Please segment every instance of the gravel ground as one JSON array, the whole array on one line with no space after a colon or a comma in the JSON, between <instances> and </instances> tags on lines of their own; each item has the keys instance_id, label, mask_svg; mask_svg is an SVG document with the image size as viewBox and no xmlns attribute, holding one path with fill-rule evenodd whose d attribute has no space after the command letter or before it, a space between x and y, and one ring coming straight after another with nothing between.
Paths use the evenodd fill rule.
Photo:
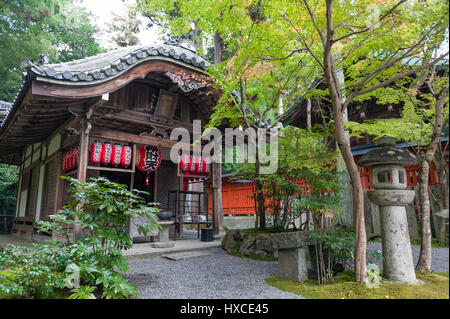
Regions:
<instances>
[{"instance_id":1,"label":"gravel ground","mask_svg":"<svg viewBox=\"0 0 450 319\"><path fill-rule=\"evenodd\" d=\"M277 275L279 271L277 262L256 261L250 259L235 257L228 254L221 248L208 249L210 255L179 261L173 261L163 257L157 257L146 259L130 259L130 272L126 276L137 289L139 298L152 299L170 299L174 298L183 299L273 299L300 299L304 297L285 292L264 283L264 279L270 276Z\"/></svg>"},{"instance_id":2,"label":"gravel ground","mask_svg":"<svg viewBox=\"0 0 450 319\"><path fill-rule=\"evenodd\" d=\"M240 299L285 299L304 298L293 294L284 292L266 284L263 280L270 276L277 275L279 271L277 262L258 261L231 256L221 248L208 249L210 255L179 261L174 261L161 257L157 257L145 259L130 259L130 272L126 276L137 289L139 298L164 299L176 298L181 299ZM432 270L439 272L449 272L449 248L432 248ZM417 263L420 246L412 246L414 262ZM381 249L381 243L372 243L368 245L368 249ZM378 264L382 270L382 261L380 260Z\"/></svg>"},{"instance_id":3,"label":"gravel ground","mask_svg":"<svg viewBox=\"0 0 450 319\"><path fill-rule=\"evenodd\" d=\"M431 270L438 272L442 272L449 273L449 248L432 247L432 265ZM412 250L414 262L414 266L417 262L419 257L420 251L420 246L412 246ZM382 250L381 243L369 243L367 249L373 249ZM382 271L382 259L376 263Z\"/></svg>"}]
</instances>

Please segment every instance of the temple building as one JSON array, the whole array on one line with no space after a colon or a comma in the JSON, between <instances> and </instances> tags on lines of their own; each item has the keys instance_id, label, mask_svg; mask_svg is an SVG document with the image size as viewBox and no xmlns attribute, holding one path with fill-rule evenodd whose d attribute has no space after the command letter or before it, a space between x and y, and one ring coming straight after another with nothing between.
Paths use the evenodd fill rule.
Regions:
<instances>
[{"instance_id":1,"label":"temple building","mask_svg":"<svg viewBox=\"0 0 450 319\"><path fill-rule=\"evenodd\" d=\"M173 128L184 128L192 132L193 120L201 120L202 125L206 124L220 95L213 87L206 70L209 65L207 61L195 53L193 45L185 40L173 45L164 44L127 47L67 63L50 64L44 55L38 62L23 61L27 70L21 87L14 101L5 113L0 129L0 162L20 166L20 177L17 193L17 203L12 234L32 237L35 233L38 220L45 220L62 208L69 198L68 183L59 176L72 176L84 181L91 177L102 176L133 188L150 192L147 201L160 203L161 211L172 210L176 230L180 231L180 198L198 195L197 214L205 214L217 233L222 226L223 220L220 177L213 187L212 198L208 199L203 184L216 175L221 176L220 164L211 163L205 158L197 158L196 168L205 166L209 169L196 177L197 186L186 187L186 178L180 170L180 165L170 160L170 148L178 141L169 139ZM133 222L129 227L132 237L138 237L136 226ZM208 217L208 200L212 208ZM195 177L195 172L189 172Z\"/></svg>"}]
</instances>

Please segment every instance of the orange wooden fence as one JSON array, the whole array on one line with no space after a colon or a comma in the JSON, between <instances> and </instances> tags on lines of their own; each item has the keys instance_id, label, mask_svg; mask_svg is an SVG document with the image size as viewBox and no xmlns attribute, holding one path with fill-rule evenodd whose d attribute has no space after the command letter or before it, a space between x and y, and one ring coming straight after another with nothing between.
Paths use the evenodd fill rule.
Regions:
<instances>
[{"instance_id":1,"label":"orange wooden fence","mask_svg":"<svg viewBox=\"0 0 450 319\"><path fill-rule=\"evenodd\" d=\"M227 179L223 179L222 186L222 198L224 215L240 215L255 214L255 204L252 198L252 182L238 183L232 183ZM407 181L408 186L418 186L419 166L416 166L406 167ZM370 174L370 168L360 168L361 180L362 185L365 190L372 189ZM440 183L438 174L436 169L431 164L430 169L429 185L436 185ZM210 187L209 190L209 214L212 214L212 192Z\"/></svg>"},{"instance_id":2,"label":"orange wooden fence","mask_svg":"<svg viewBox=\"0 0 450 319\"><path fill-rule=\"evenodd\" d=\"M244 183L230 183L227 179L223 179L222 184L222 194L223 210L225 215L238 215L255 214L255 206L254 201L252 198L253 191L252 190L252 182ZM209 190L209 197L208 195L209 203L209 213L212 214L212 192L210 187Z\"/></svg>"}]
</instances>

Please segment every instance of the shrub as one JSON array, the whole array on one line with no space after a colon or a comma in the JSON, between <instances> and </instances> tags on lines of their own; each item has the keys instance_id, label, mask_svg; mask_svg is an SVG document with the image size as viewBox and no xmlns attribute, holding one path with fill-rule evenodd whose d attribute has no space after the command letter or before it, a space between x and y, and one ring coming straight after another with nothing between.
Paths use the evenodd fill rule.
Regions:
<instances>
[{"instance_id":1,"label":"shrub","mask_svg":"<svg viewBox=\"0 0 450 319\"><path fill-rule=\"evenodd\" d=\"M10 246L0 252L0 269L7 270L7 274L0 275L0 292L10 297L47 297L57 289L67 287L73 288L71 299L98 297L107 298L127 298L135 294L135 289L121 274L129 271L127 259L121 254L123 250L131 248L132 240L128 231L128 224L135 216L147 217L147 222L137 228L142 235L159 228L158 219L154 213L158 211L154 203L146 203L140 195L146 193L136 190L130 191L123 185L111 182L105 178L97 178L84 182L68 177L61 177L71 182L72 201L55 215L50 216L51 221L39 221L41 231L65 238L65 242L51 240L44 244L34 244L33 248ZM71 230L75 227L80 227L83 231L82 235L74 239Z\"/></svg>"}]
</instances>

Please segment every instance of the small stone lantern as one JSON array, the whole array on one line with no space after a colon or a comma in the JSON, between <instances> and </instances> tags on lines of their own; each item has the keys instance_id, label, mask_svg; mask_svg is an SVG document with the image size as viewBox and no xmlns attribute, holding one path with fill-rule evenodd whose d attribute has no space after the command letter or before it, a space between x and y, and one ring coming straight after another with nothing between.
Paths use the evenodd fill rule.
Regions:
<instances>
[{"instance_id":1,"label":"small stone lantern","mask_svg":"<svg viewBox=\"0 0 450 319\"><path fill-rule=\"evenodd\" d=\"M417 158L407 150L401 149L395 147L395 140L388 138L379 139L378 148L370 151L360 158L358 165L362 167L371 167L371 181L374 189L367 192L368 197L371 201L379 206L381 230L383 258L383 277L394 280L407 283L418 283L415 274L405 206L413 202L415 195L415 190L406 190L407 186L406 173L405 166L411 166L417 164Z\"/></svg>"}]
</instances>

